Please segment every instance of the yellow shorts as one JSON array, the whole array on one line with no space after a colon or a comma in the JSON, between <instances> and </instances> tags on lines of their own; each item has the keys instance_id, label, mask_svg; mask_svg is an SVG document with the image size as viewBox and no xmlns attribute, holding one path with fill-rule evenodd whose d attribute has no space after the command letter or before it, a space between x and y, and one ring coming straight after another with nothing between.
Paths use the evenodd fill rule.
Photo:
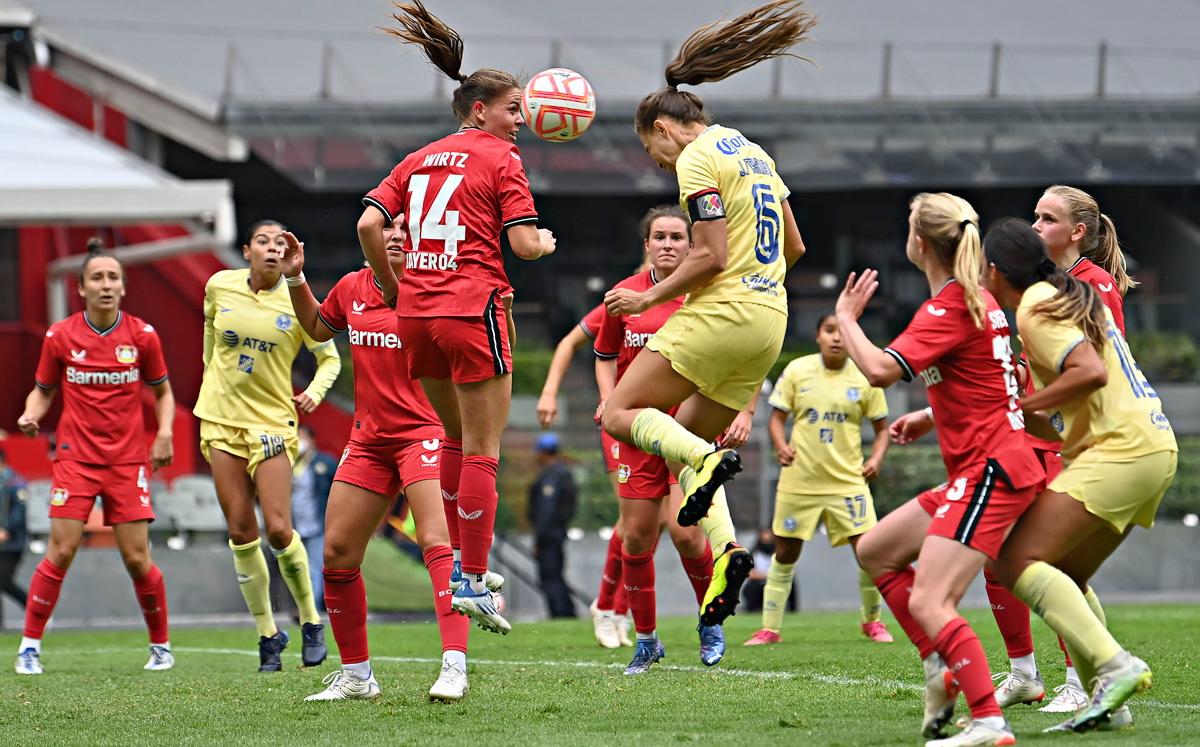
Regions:
<instances>
[{"instance_id":1,"label":"yellow shorts","mask_svg":"<svg viewBox=\"0 0 1200 747\"><path fill-rule=\"evenodd\" d=\"M1118 459L1104 453L1102 449L1093 448L1085 451L1067 466L1049 485L1049 490L1066 494L1083 503L1089 512L1107 522L1117 533L1123 533L1131 523L1151 529L1160 502L1175 475L1178 455L1175 451L1164 450L1133 458Z\"/></svg>"},{"instance_id":2,"label":"yellow shorts","mask_svg":"<svg viewBox=\"0 0 1200 747\"><path fill-rule=\"evenodd\" d=\"M757 396L762 382L778 358L786 331L787 315L777 310L757 303L723 302L684 304L647 343L646 347L659 353L670 361L674 370L697 385L702 395L731 409L741 411Z\"/></svg>"},{"instance_id":3,"label":"yellow shorts","mask_svg":"<svg viewBox=\"0 0 1200 747\"><path fill-rule=\"evenodd\" d=\"M810 541L815 535L818 523L823 518L826 526L831 546L835 547L848 543L850 538L864 533L878 524L871 493L865 487L862 492L851 495L804 495L781 492L777 493L772 530L777 536Z\"/></svg>"},{"instance_id":4,"label":"yellow shorts","mask_svg":"<svg viewBox=\"0 0 1200 747\"><path fill-rule=\"evenodd\" d=\"M201 420L200 433L200 445L203 457L211 463L210 450L216 449L247 460L248 464L247 471L253 477L260 463L281 453L286 453L290 463L295 464L299 455L299 444L295 429L268 430L264 429L247 429L209 421Z\"/></svg>"}]
</instances>

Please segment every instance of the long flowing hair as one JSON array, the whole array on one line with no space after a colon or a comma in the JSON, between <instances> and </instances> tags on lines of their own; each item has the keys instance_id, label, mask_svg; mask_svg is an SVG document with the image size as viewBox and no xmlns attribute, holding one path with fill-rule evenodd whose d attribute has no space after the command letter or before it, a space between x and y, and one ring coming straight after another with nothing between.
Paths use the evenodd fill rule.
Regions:
<instances>
[{"instance_id":1,"label":"long flowing hair","mask_svg":"<svg viewBox=\"0 0 1200 747\"><path fill-rule=\"evenodd\" d=\"M915 232L933 252L938 262L951 270L954 277L962 288L969 312L976 327L982 330L986 313L986 304L980 291L982 260L977 213L966 199L948 193L923 193L915 196L909 205L916 210L913 225Z\"/></svg>"},{"instance_id":2,"label":"long flowing hair","mask_svg":"<svg viewBox=\"0 0 1200 747\"><path fill-rule=\"evenodd\" d=\"M1070 224L1082 223L1085 227L1081 253L1107 271L1114 279L1122 296L1131 288L1140 284L1128 274L1126 259L1120 248L1114 223L1108 216L1100 212L1098 204L1088 193L1073 187L1062 185L1053 185L1044 192L1062 198Z\"/></svg>"}]
</instances>

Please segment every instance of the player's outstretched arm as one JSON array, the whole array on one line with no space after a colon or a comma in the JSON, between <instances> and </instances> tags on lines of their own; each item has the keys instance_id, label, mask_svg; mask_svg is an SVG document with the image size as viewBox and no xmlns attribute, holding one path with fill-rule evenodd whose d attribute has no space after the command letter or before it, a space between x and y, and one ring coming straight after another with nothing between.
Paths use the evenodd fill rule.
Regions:
<instances>
[{"instance_id":1,"label":"player's outstretched arm","mask_svg":"<svg viewBox=\"0 0 1200 747\"><path fill-rule=\"evenodd\" d=\"M878 285L876 271L867 269L860 278L851 272L845 286L837 301L835 309L842 337L850 357L868 380L872 387L885 388L902 379L903 371L897 361L872 343L858 324L858 320Z\"/></svg>"},{"instance_id":2,"label":"player's outstretched arm","mask_svg":"<svg viewBox=\"0 0 1200 747\"><path fill-rule=\"evenodd\" d=\"M319 303L304 280L303 270L305 261L304 246L291 232L284 232L283 236L288 245L282 261L282 272L286 279L295 315L305 333L315 341L323 342L333 338L336 333L325 324L321 323L319 317Z\"/></svg>"},{"instance_id":3,"label":"player's outstretched arm","mask_svg":"<svg viewBox=\"0 0 1200 747\"><path fill-rule=\"evenodd\" d=\"M526 223L512 226L507 229L507 236L514 253L520 258L526 260L535 260L553 253L556 248L556 240L550 230L538 228L535 223Z\"/></svg>"},{"instance_id":4,"label":"player's outstretched arm","mask_svg":"<svg viewBox=\"0 0 1200 747\"><path fill-rule=\"evenodd\" d=\"M699 221L693 224L692 230L694 246L691 252L671 275L639 295L645 306L640 309L620 309L614 312L613 304L609 303L610 297L615 297L626 289L610 290L605 299L610 314L623 313L640 313L646 309L700 289L712 281L726 268L728 261L727 220L722 219Z\"/></svg>"},{"instance_id":5,"label":"player's outstretched arm","mask_svg":"<svg viewBox=\"0 0 1200 747\"><path fill-rule=\"evenodd\" d=\"M367 206L357 224L357 231L363 253L381 287L384 303L395 310L398 291L398 282L386 255L386 242L383 235L383 230L386 226L387 218L379 209L373 206Z\"/></svg>"},{"instance_id":6,"label":"player's outstretched arm","mask_svg":"<svg viewBox=\"0 0 1200 747\"><path fill-rule=\"evenodd\" d=\"M26 398L25 410L18 420L18 426L23 433L30 438L37 437L40 422L49 410L57 388L48 390L36 385Z\"/></svg>"},{"instance_id":7,"label":"player's outstretched arm","mask_svg":"<svg viewBox=\"0 0 1200 747\"><path fill-rule=\"evenodd\" d=\"M557 345L550 364L546 380L537 404L537 417L544 430L556 424L558 415L557 396L566 372L573 357L591 339L577 323L570 332Z\"/></svg>"}]
</instances>

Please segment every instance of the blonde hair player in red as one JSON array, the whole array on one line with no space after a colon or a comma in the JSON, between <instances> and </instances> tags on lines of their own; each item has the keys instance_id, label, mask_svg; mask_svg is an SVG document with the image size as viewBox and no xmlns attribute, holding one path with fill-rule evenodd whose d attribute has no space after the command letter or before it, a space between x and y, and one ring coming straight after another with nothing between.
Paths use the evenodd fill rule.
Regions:
<instances>
[{"instance_id":1,"label":"blonde hair player in red","mask_svg":"<svg viewBox=\"0 0 1200 747\"><path fill-rule=\"evenodd\" d=\"M487 565L493 534L497 500L496 485L500 440L510 407L512 361L505 298L513 293L504 270L499 233L505 231L515 255L529 261L552 253L556 245L550 232L535 226L538 218L515 139L524 121L520 112L520 87L513 75L485 68L466 76L461 71L464 44L458 34L415 1L395 4L399 27L387 30L400 40L419 45L430 62L460 86L454 90L452 107L461 129L410 154L363 200L366 207L357 228L364 253L380 284L384 302L398 311L398 332L407 350L408 377L418 380L445 429L445 451L462 451L461 462L443 457L440 483L450 504L446 508L451 538L461 537L461 583L451 605L489 631L507 633L512 627L501 615L489 586ZM388 261L382 229L400 214L405 217L410 237L405 264L398 278Z\"/></svg>"},{"instance_id":2,"label":"blonde hair player in red","mask_svg":"<svg viewBox=\"0 0 1200 747\"><path fill-rule=\"evenodd\" d=\"M978 216L969 203L953 194L920 194L912 201L906 256L926 274L932 298L919 308L906 330L884 350L874 347L857 322L878 284L873 269L849 278L835 309L849 355L872 386L887 387L899 380L921 380L927 388L931 408L899 417L889 430L895 443L904 444L931 431L936 421L948 482L893 510L858 542L859 563L871 576L906 634L919 650L926 671L924 737L937 737L953 716L960 689L966 696L973 721L960 734L928 742L926 747L965 747L969 745L1012 745L1016 742L995 698L986 656L978 638L956 606L989 558L994 560L1009 530L1033 500L1045 474L1026 438L1006 317L992 296L980 288Z\"/></svg>"},{"instance_id":3,"label":"blonde hair player in red","mask_svg":"<svg viewBox=\"0 0 1200 747\"><path fill-rule=\"evenodd\" d=\"M691 35L665 70L667 87L642 99L634 121L640 141L659 166L678 175L680 202L692 219L694 248L671 277L647 289L616 288L605 296L610 315L637 314L686 294L686 300L639 353L607 401L602 424L612 437L673 462L685 498L677 518L683 527L702 523L716 557L712 582L702 605L701 624L720 625L736 608L741 587L753 565L749 553L737 544L722 485L742 469L737 452L712 444L758 396L762 382L779 355L787 322L786 271L805 251L788 202L789 193L768 153L735 130L710 123L701 98L678 87L723 79L763 61L784 55L805 37L816 21L796 0L775 0L724 23L710 24ZM625 558L626 587L652 584L647 555ZM662 644L649 635L638 640L638 655L654 659ZM679 406L675 418L667 413Z\"/></svg>"},{"instance_id":4,"label":"blonde hair player in red","mask_svg":"<svg viewBox=\"0 0 1200 747\"><path fill-rule=\"evenodd\" d=\"M175 404L157 332L148 323L119 310L126 291L124 270L117 258L99 251L100 243L94 239L79 274L78 294L84 299L85 310L53 324L47 331L35 377L36 387L30 392L18 424L25 436L35 437L57 391L62 388L63 398L52 478L50 513L51 530L46 555L38 564L29 587L25 626L16 661L17 674L42 674L41 639L81 540L96 498L101 497L105 525L111 525L122 558L133 583L150 635L150 657L145 670L170 670L174 662L168 637L167 602L162 574L149 556L148 524L154 519L147 473L172 464L172 439ZM147 455L141 400L143 383L153 389L158 431Z\"/></svg>"},{"instance_id":5,"label":"blonde hair player in red","mask_svg":"<svg viewBox=\"0 0 1200 747\"><path fill-rule=\"evenodd\" d=\"M1046 189L1035 206L1033 229L1045 244L1048 256L1058 268L1091 286L1111 313L1120 335L1125 336L1123 295L1137 283L1128 275L1113 221L1101 212L1096 202L1089 194L1073 187L1054 185ZM1036 664L1028 608L999 582L991 570L985 570L987 593L1010 660L1010 670L997 687L997 698L1002 708L1015 704L1039 702L1045 698L1045 685ZM1061 636L1058 642L1065 655L1067 670L1066 683L1055 688L1055 697L1040 711L1072 713L1087 706L1089 698ZM1051 481L1062 471L1061 442L1041 439L1030 434L1029 438ZM1025 376L1027 397L1036 390L1031 377Z\"/></svg>"},{"instance_id":6,"label":"blonde hair player in red","mask_svg":"<svg viewBox=\"0 0 1200 747\"><path fill-rule=\"evenodd\" d=\"M326 534L323 569L326 605L343 667L326 678L327 689L305 700L372 699L381 694L370 663L366 628L367 598L360 569L369 539L400 492L406 497L416 526L416 537L433 584L435 609L442 641L443 658L440 675L428 694L434 699L457 702L467 694L466 657L469 620L452 612L448 593L453 557L438 479L443 428L418 385L407 377L403 362L406 352L395 330L395 314L384 303L373 273L368 267L344 276L319 305L303 277L304 245L290 233L285 233L288 246L282 265L298 321L311 338L321 342L348 331L355 378L355 423L335 475L326 513ZM402 268L405 230L399 219L383 230L390 263Z\"/></svg>"}]
</instances>

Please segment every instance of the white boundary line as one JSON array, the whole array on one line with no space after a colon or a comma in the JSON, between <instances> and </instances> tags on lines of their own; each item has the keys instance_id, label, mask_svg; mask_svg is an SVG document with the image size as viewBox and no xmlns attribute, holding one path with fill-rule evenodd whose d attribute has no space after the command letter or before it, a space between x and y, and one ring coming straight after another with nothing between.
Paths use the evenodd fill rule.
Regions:
<instances>
[{"instance_id":1,"label":"white boundary line","mask_svg":"<svg viewBox=\"0 0 1200 747\"><path fill-rule=\"evenodd\" d=\"M805 680L840 686L870 686L914 692L924 692L924 687L916 684L873 677L857 679L814 673L802 673L673 665L655 665L657 669L769 680ZM475 664L512 667L533 666L621 669L623 665L613 662L518 661L513 660L469 659ZM217 655L258 656L257 652L239 649L172 647L174 653ZM108 649L50 651L51 655L73 656L140 652L141 649L112 648ZM1182 704L1139 699L1134 702L1135 707L1146 707L1200 711L1200 704ZM372 656L370 660L394 663L442 664L440 658L416 657Z\"/></svg>"}]
</instances>

